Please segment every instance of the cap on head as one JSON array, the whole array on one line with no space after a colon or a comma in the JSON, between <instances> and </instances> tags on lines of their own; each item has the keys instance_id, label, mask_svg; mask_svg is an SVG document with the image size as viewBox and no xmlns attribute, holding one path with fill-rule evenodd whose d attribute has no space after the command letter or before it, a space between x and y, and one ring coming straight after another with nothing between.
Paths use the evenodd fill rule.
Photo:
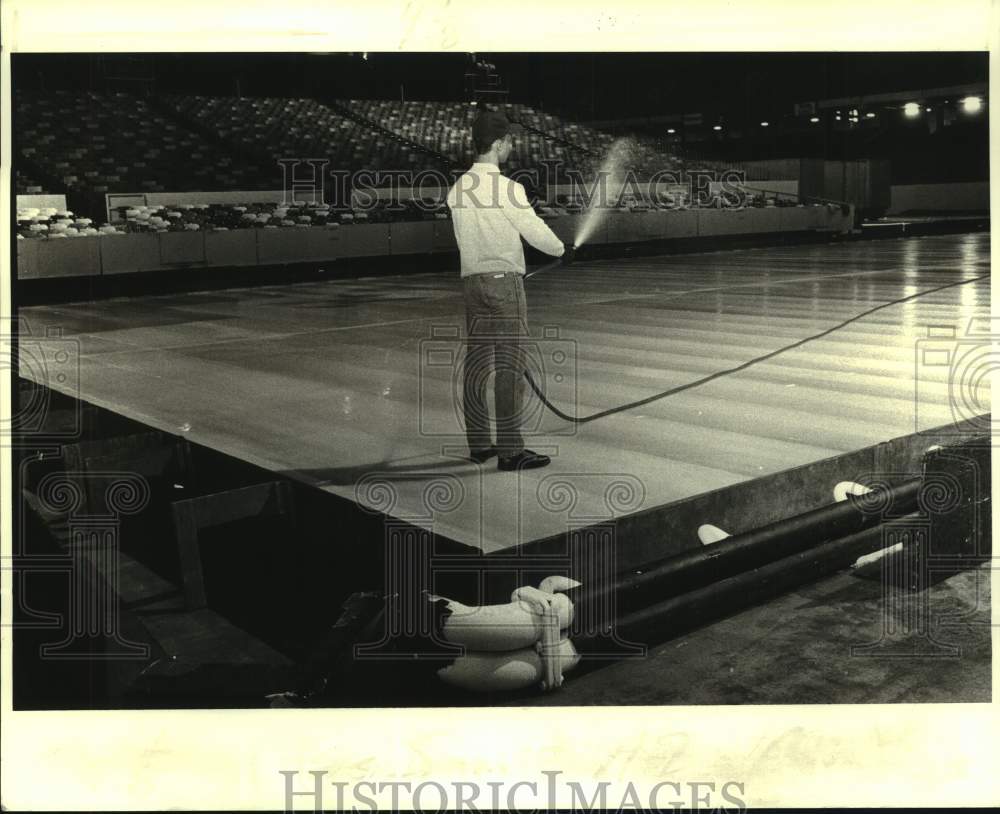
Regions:
<instances>
[{"instance_id":1,"label":"cap on head","mask_svg":"<svg viewBox=\"0 0 1000 814\"><path fill-rule=\"evenodd\" d=\"M483 111L477 117L472 127L473 141L477 151L483 152L487 151L493 142L504 137L509 133L515 133L520 131L520 125L510 122L502 111Z\"/></svg>"}]
</instances>

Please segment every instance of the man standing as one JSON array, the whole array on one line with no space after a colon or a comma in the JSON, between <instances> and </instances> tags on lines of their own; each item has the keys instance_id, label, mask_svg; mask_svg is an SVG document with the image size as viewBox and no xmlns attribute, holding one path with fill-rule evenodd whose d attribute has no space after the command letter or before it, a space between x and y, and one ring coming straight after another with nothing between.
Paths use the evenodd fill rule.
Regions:
<instances>
[{"instance_id":1,"label":"man standing","mask_svg":"<svg viewBox=\"0 0 1000 814\"><path fill-rule=\"evenodd\" d=\"M525 449L521 429L524 405L526 356L524 342L528 335L523 276L526 271L521 237L538 250L560 258L569 250L532 209L522 185L501 174L499 165L508 159L513 146L511 135L514 127L501 112L483 111L476 119L471 130L477 161L456 182L447 197L461 259L461 272L466 310L467 349L463 373L463 408L471 459L481 464L496 454L500 471L542 467L550 463L550 457ZM496 443L491 441L485 390L489 373L494 373Z\"/></svg>"}]
</instances>

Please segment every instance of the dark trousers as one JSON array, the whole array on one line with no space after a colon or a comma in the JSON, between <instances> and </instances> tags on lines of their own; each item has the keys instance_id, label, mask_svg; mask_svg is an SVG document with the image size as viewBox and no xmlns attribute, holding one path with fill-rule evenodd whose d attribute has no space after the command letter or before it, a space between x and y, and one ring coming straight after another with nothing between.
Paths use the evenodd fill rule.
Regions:
<instances>
[{"instance_id":1,"label":"dark trousers","mask_svg":"<svg viewBox=\"0 0 1000 814\"><path fill-rule=\"evenodd\" d=\"M508 457L523 451L524 445L521 429L524 410L527 324L526 305L522 275L516 273L496 274L489 273L463 277L463 286L466 311L467 344L463 375L463 402L466 431L470 451L484 450L492 445L487 404L488 381L491 373L495 374L493 387L496 428L496 444L500 457Z\"/></svg>"}]
</instances>

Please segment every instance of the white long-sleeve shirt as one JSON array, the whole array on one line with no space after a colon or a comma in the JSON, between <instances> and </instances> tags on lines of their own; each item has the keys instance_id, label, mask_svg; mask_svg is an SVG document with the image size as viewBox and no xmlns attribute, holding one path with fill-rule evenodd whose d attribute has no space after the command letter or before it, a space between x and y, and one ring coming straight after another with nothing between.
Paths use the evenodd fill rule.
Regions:
<instances>
[{"instance_id":1,"label":"white long-sleeve shirt","mask_svg":"<svg viewBox=\"0 0 1000 814\"><path fill-rule=\"evenodd\" d=\"M540 251L558 257L564 253L564 244L533 210L522 185L501 174L497 164L477 162L455 182L447 197L447 203L451 211L455 235L460 253L462 277L483 273L526 272L521 238Z\"/></svg>"}]
</instances>

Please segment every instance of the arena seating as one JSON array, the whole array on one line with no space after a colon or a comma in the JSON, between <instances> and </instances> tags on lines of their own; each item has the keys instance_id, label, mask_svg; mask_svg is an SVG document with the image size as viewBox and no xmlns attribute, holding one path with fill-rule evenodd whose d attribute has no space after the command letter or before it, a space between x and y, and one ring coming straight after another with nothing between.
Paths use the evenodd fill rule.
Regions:
<instances>
[{"instance_id":1,"label":"arena seating","mask_svg":"<svg viewBox=\"0 0 1000 814\"><path fill-rule=\"evenodd\" d=\"M180 113L189 116L219 132L224 138L269 156L272 161L280 157L321 158L329 160L331 169L354 171L365 169L447 169L447 165L422 152L410 149L391 136L404 136L394 130L389 135L333 108L311 99L289 99L269 98L247 99L191 96L187 97L167 97ZM346 101L345 108L367 118L364 107L356 108Z\"/></svg>"},{"instance_id":2,"label":"arena seating","mask_svg":"<svg viewBox=\"0 0 1000 814\"><path fill-rule=\"evenodd\" d=\"M29 173L19 169L14 180L15 182L15 194L20 195L27 195L40 194L45 191L45 185Z\"/></svg>"},{"instance_id":3,"label":"arena seating","mask_svg":"<svg viewBox=\"0 0 1000 814\"><path fill-rule=\"evenodd\" d=\"M124 193L275 189L282 185L279 158L320 158L328 160L330 169L354 171L364 169L448 170L466 166L473 157L470 128L479 108L464 102L365 100L329 100L328 104L305 98L250 98L199 96L141 97L129 94L57 91L50 93L20 93L16 99L19 151L43 179L34 178L19 169L16 185L19 192L47 192L44 177L76 190L92 193ZM557 161L590 177L615 140L612 135L518 103L505 108L510 116L526 125L511 161L512 169L536 169L541 161ZM629 167L642 170L683 169L683 163L649 140L630 138L621 144ZM206 221L184 217L183 228L209 226L228 229L240 225L221 215L225 207L209 207ZM376 209L365 214L372 218L422 217L425 213L405 209L403 214ZM24 237L40 236L48 230L24 228L18 231ZM52 224L28 220L36 226ZM168 222L166 229L182 228Z\"/></svg>"},{"instance_id":4,"label":"arena seating","mask_svg":"<svg viewBox=\"0 0 1000 814\"><path fill-rule=\"evenodd\" d=\"M387 166L382 153L386 145L371 131L327 106L310 99L251 98L187 96L183 97L167 97L166 101L175 105L178 111L214 129L224 138L271 157L274 162L280 158L321 158L329 160L331 168L354 170Z\"/></svg>"},{"instance_id":5,"label":"arena seating","mask_svg":"<svg viewBox=\"0 0 1000 814\"><path fill-rule=\"evenodd\" d=\"M27 208L17 210L17 239L47 239L122 233L126 230L105 223L98 226L93 219L77 216L72 211L49 208Z\"/></svg>"},{"instance_id":6,"label":"arena seating","mask_svg":"<svg viewBox=\"0 0 1000 814\"><path fill-rule=\"evenodd\" d=\"M240 165L234 158L196 134L161 115L141 97L122 93L108 94L56 91L49 93L21 93L17 95L18 139L23 153L70 188L94 192L121 191L207 190L237 188L259 183L259 168Z\"/></svg>"},{"instance_id":7,"label":"arena seating","mask_svg":"<svg viewBox=\"0 0 1000 814\"><path fill-rule=\"evenodd\" d=\"M457 165L467 165L473 158L470 128L479 108L460 102L434 102L379 100L348 100L343 103L358 114L374 121L387 129L453 158ZM529 169L537 167L542 160L560 160L568 169L576 169L586 174L596 169L596 162L586 154L603 155L613 140L612 136L579 124L566 122L553 115L537 112L529 106L516 104L506 107L510 117L531 127L518 137L516 150L510 160L511 169ZM389 159L402 168L412 167L414 160L411 156L390 154ZM534 130L552 137L547 138Z\"/></svg>"},{"instance_id":8,"label":"arena seating","mask_svg":"<svg viewBox=\"0 0 1000 814\"><path fill-rule=\"evenodd\" d=\"M454 103L396 102L382 100L345 100L332 102L348 116L368 128L376 137L377 159L381 168L400 169L418 171L430 169L445 170L462 162L458 157L462 145L455 122L461 118L463 105ZM433 111L429 105L437 107Z\"/></svg>"},{"instance_id":9,"label":"arena seating","mask_svg":"<svg viewBox=\"0 0 1000 814\"><path fill-rule=\"evenodd\" d=\"M554 115L536 110L529 106L518 104L508 105L507 112L511 118L524 124L531 128L561 140L571 147L556 143L530 131L520 136L519 141L526 144L528 157L536 161L540 158L554 158L568 162L569 166L582 171L593 169L593 159L582 159L581 151L597 155L604 155L613 141L613 137L598 130L575 123L565 121Z\"/></svg>"},{"instance_id":10,"label":"arena seating","mask_svg":"<svg viewBox=\"0 0 1000 814\"><path fill-rule=\"evenodd\" d=\"M67 238L92 235L197 231L224 231L244 229L285 229L311 227L337 228L365 223L390 223L450 219L448 209L441 201L426 199L397 202L381 201L372 206L349 208L297 201L293 205L253 202L238 204L183 204L148 206L121 206L116 211L115 223L100 224L66 210L30 208L17 211L17 234L19 239ZM642 212L653 208L694 207L694 203L685 195L669 197L662 192L655 201L632 195L626 197L618 207L621 211ZM584 207L578 198L560 193L553 203L536 202L535 210L544 220L580 213ZM792 197L778 198L756 195L748 198L748 205L759 208L797 206Z\"/></svg>"},{"instance_id":11,"label":"arena seating","mask_svg":"<svg viewBox=\"0 0 1000 814\"><path fill-rule=\"evenodd\" d=\"M115 233L149 233L211 230L222 231L259 228L278 229L324 226L332 228L357 223L377 223L448 219L447 207L442 203L426 199L422 204L411 200L392 205L384 200L374 206L362 208L337 207L303 202L288 207L277 203L213 204L189 204L146 206L124 206L117 209L116 223L97 226L92 220L77 217L71 212L36 208L19 210L17 214L17 233L20 238L34 239Z\"/></svg>"},{"instance_id":12,"label":"arena seating","mask_svg":"<svg viewBox=\"0 0 1000 814\"><path fill-rule=\"evenodd\" d=\"M377 123L388 130L451 158L458 164L467 163L471 152L471 138L469 131L476 110L465 103L454 103L378 100L346 100L341 103L355 113ZM385 159L390 166L407 169L431 169L430 158L405 149L402 144L386 145Z\"/></svg>"},{"instance_id":13,"label":"arena seating","mask_svg":"<svg viewBox=\"0 0 1000 814\"><path fill-rule=\"evenodd\" d=\"M50 94L21 94L17 100L20 151L41 174L61 181L67 188L101 192L210 191L214 189L274 189L281 185L278 157L327 158L332 167L344 169L455 169L472 160L470 127L478 108L464 103L373 100L351 100L326 104L307 99L184 96L143 99L132 95L58 92ZM18 212L17 235L23 239L59 238L102 233L150 232L343 225L448 218L444 205L421 207L411 201L393 207L384 202L362 209L299 204L293 207L249 201L241 204L199 204L122 207L113 224L96 225L103 217L84 218L65 211L31 209ZM509 115L527 126L512 162L514 168L534 168L540 161L556 159L588 176L613 143L613 136L516 103L508 107ZM621 148L633 168L682 168L684 164L649 141L630 137ZM581 211L580 200L562 195L550 206L535 207L547 219ZM15 184L22 194L44 192L46 184L19 169ZM635 211L649 209L650 201L631 199L619 208ZM773 206L777 202L759 197L752 205Z\"/></svg>"}]
</instances>

